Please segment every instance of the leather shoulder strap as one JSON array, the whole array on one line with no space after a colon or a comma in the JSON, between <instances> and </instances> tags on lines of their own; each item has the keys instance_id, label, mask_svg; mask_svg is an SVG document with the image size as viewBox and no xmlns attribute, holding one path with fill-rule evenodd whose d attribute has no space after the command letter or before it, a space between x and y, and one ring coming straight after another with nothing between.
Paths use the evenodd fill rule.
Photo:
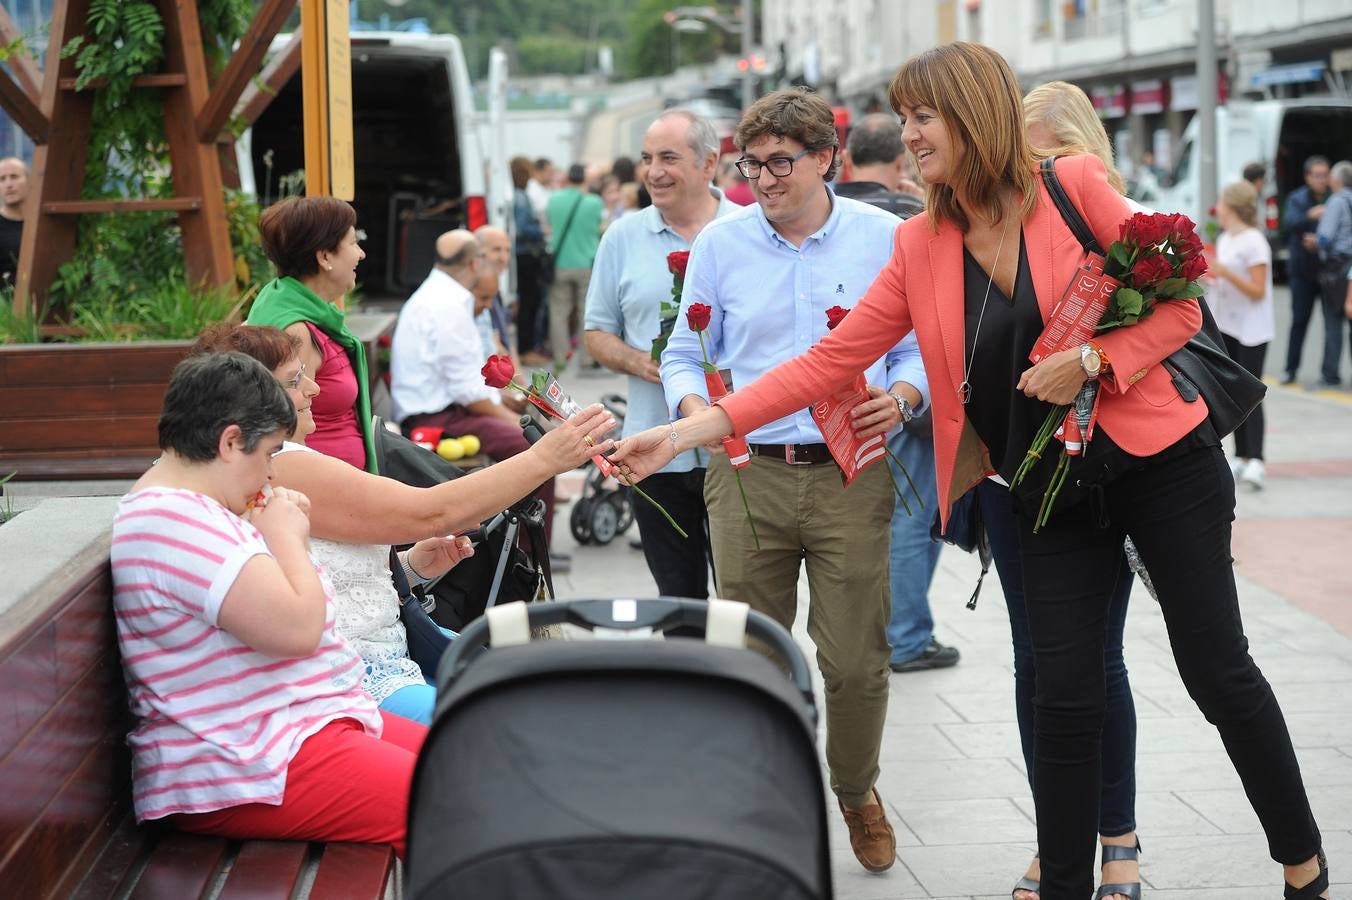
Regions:
<instances>
[{"instance_id":1,"label":"leather shoulder strap","mask_svg":"<svg viewBox=\"0 0 1352 900\"><path fill-rule=\"evenodd\" d=\"M1048 157L1042 161L1040 171L1049 194L1069 229L1075 236L1085 251L1106 257L1106 253L1060 183L1055 170L1055 157Z\"/></svg>"}]
</instances>

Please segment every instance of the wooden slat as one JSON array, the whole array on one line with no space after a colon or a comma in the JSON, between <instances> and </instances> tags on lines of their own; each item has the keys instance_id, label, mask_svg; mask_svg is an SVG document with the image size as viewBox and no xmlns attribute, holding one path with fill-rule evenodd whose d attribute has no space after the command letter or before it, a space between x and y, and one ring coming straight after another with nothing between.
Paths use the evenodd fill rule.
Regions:
<instances>
[{"instance_id":1,"label":"wooden slat","mask_svg":"<svg viewBox=\"0 0 1352 900\"><path fill-rule=\"evenodd\" d=\"M61 52L71 39L83 33L88 14L89 0L63 0L54 4L48 36L48 54L45 66L41 110L51 124L47 143L39 143L34 150L30 189L36 203L78 199L81 194L91 126L93 95L89 92L72 93L58 91L59 78L76 76L74 54L62 59ZM61 265L73 256L79 221L71 217L44 216L40 211L23 229L14 300L15 310L26 312L35 308L34 301L42 299Z\"/></svg>"},{"instance_id":2,"label":"wooden slat","mask_svg":"<svg viewBox=\"0 0 1352 900\"><path fill-rule=\"evenodd\" d=\"M151 466L160 451L148 448L143 454L128 451L127 455L111 455L105 452L95 456L75 458L64 457L54 454L42 457L28 457L0 455L0 470L17 473L16 479L20 481L84 480L95 479L136 479Z\"/></svg>"},{"instance_id":3,"label":"wooden slat","mask_svg":"<svg viewBox=\"0 0 1352 900\"><path fill-rule=\"evenodd\" d=\"M36 418L82 416L112 416L126 414L158 414L161 409L166 387L161 384L148 385L134 384L82 386L77 392L64 387L36 388L0 388L0 421L10 418Z\"/></svg>"},{"instance_id":4,"label":"wooden slat","mask_svg":"<svg viewBox=\"0 0 1352 900\"><path fill-rule=\"evenodd\" d=\"M185 86L188 78L182 73L178 72L143 74L132 79L132 86L138 88L172 88ZM77 91L78 77L63 77L57 82L61 91ZM100 89L106 85L106 79L94 79L78 90Z\"/></svg>"},{"instance_id":5,"label":"wooden slat","mask_svg":"<svg viewBox=\"0 0 1352 900\"><path fill-rule=\"evenodd\" d=\"M42 92L42 74L30 53L26 49L11 53L7 61L15 79L35 105L40 105ZM8 47L25 36L9 16L4 6L0 6L0 43Z\"/></svg>"},{"instance_id":6,"label":"wooden slat","mask_svg":"<svg viewBox=\"0 0 1352 900\"><path fill-rule=\"evenodd\" d=\"M24 88L12 78L8 72L0 67L0 108L7 112L14 121L36 143L46 143L50 132L50 122Z\"/></svg>"},{"instance_id":7,"label":"wooden slat","mask_svg":"<svg viewBox=\"0 0 1352 900\"><path fill-rule=\"evenodd\" d=\"M47 215L77 215L95 213L141 212L183 212L200 210L203 206L203 198L199 196L179 196L174 198L95 200L46 201L41 204L41 212Z\"/></svg>"},{"instance_id":8,"label":"wooden slat","mask_svg":"<svg viewBox=\"0 0 1352 900\"><path fill-rule=\"evenodd\" d=\"M296 6L296 0L266 0L255 14L249 28L226 67L217 80L197 118L198 140L205 142L215 142L225 127L233 108L253 76L257 74L259 66L271 42Z\"/></svg>"},{"instance_id":9,"label":"wooden slat","mask_svg":"<svg viewBox=\"0 0 1352 900\"><path fill-rule=\"evenodd\" d=\"M223 287L235 284L234 258L230 241L219 158L214 142L199 142L196 124L199 113L206 105L209 88L200 24L195 3L184 0L158 0L157 5L164 21L165 68L170 71L182 71L188 79L184 88L164 94L165 134L168 142L174 192L179 197L200 197L202 206L179 218L187 283L212 287Z\"/></svg>"},{"instance_id":10,"label":"wooden slat","mask_svg":"<svg viewBox=\"0 0 1352 900\"><path fill-rule=\"evenodd\" d=\"M92 449L92 454L121 449L139 449L158 444L158 416L121 416L115 420L92 418L12 419L4 422L5 433L0 436L0 459L6 454L31 456L36 451Z\"/></svg>"},{"instance_id":11,"label":"wooden slat","mask_svg":"<svg viewBox=\"0 0 1352 900\"><path fill-rule=\"evenodd\" d=\"M129 895L129 900L194 900L202 895L205 888L213 879L226 858L228 846L226 840L176 832L166 832L153 850L144 871Z\"/></svg>"},{"instance_id":12,"label":"wooden slat","mask_svg":"<svg viewBox=\"0 0 1352 900\"><path fill-rule=\"evenodd\" d=\"M298 29L283 48L271 58L257 79L252 80L244 90L236 110L236 114L248 127L253 125L285 85L299 70L301 63L301 33Z\"/></svg>"},{"instance_id":13,"label":"wooden slat","mask_svg":"<svg viewBox=\"0 0 1352 900\"><path fill-rule=\"evenodd\" d=\"M306 842L249 841L242 846L231 867L230 873L217 900L289 900L301 876L310 847Z\"/></svg>"},{"instance_id":14,"label":"wooden slat","mask_svg":"<svg viewBox=\"0 0 1352 900\"><path fill-rule=\"evenodd\" d=\"M310 900L381 900L385 893L385 886L392 876L395 858L393 848L387 845L340 843L330 843L325 846L318 873L310 891Z\"/></svg>"},{"instance_id":15,"label":"wooden slat","mask_svg":"<svg viewBox=\"0 0 1352 900\"><path fill-rule=\"evenodd\" d=\"M133 343L94 343L75 345L0 345L0 383L8 387L51 387L93 385L155 384L166 386L174 367L186 356L191 343L184 341ZM0 407L0 419L5 414Z\"/></svg>"},{"instance_id":16,"label":"wooden slat","mask_svg":"<svg viewBox=\"0 0 1352 900\"><path fill-rule=\"evenodd\" d=\"M72 871L69 889L57 892L54 896L69 896L70 900L104 900L116 896L118 888L127 880L138 860L146 849L149 838L149 830L136 827L134 816L126 812L113 826L98 856L91 863L87 871Z\"/></svg>"}]
</instances>

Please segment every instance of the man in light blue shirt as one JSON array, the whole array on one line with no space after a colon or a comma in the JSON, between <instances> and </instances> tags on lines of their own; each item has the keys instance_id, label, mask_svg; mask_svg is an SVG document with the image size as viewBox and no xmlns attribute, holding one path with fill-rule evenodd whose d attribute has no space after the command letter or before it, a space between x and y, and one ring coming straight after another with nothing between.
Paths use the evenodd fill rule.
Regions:
<instances>
[{"instance_id":1,"label":"man in light blue shirt","mask_svg":"<svg viewBox=\"0 0 1352 900\"><path fill-rule=\"evenodd\" d=\"M629 375L627 412L623 432L626 437L669 420L652 347L661 330L661 303L671 298L673 279L666 260L670 252L688 250L691 241L712 219L740 209L710 185L718 161L718 138L710 123L688 111L676 109L662 114L646 131L639 174L653 199L653 205L613 223L603 236L594 263L586 301L585 340L589 355L608 368ZM645 557L661 595L707 599L709 568L708 528L703 491L708 452L699 450L681 454L660 472L644 480L644 489L676 519L690 537L682 539L651 505L636 502L635 511Z\"/></svg>"},{"instance_id":2,"label":"man in light blue shirt","mask_svg":"<svg viewBox=\"0 0 1352 900\"><path fill-rule=\"evenodd\" d=\"M884 464L867 467L847 488L807 408L747 434L753 460L740 473L759 540L759 548L747 523L740 492L726 455L711 460L705 484L719 595L744 601L789 628L796 616L798 571L805 560L810 591L809 633L817 647L826 692L827 762L856 856L869 871L884 871L895 861L895 838L875 786L888 689L889 540L895 493ZM734 138L743 155L737 166L752 185L757 204L711 222L694 242L683 294L683 308L702 302L713 310L703 343L719 368L730 368L735 385L748 385L777 364L800 355L827 334L827 308L854 306L889 259L899 219L886 211L833 194L827 184L840 166L838 141L830 105L811 92L790 89L763 96L745 113ZM927 384L916 343L909 337L866 371L870 399L856 407L855 427L861 437L887 433L924 405ZM688 415L708 405L700 338L681 315L662 359L660 373L671 416Z\"/></svg>"},{"instance_id":3,"label":"man in light blue shirt","mask_svg":"<svg viewBox=\"0 0 1352 900\"><path fill-rule=\"evenodd\" d=\"M1345 284L1352 262L1352 162L1344 160L1335 164L1330 173L1332 192L1324 205L1325 209L1316 231L1321 257L1321 271L1320 284L1325 320L1330 330L1326 332L1324 370L1321 375L1320 385L1324 387L1337 387L1341 385L1339 369L1345 317L1340 314Z\"/></svg>"}]
</instances>

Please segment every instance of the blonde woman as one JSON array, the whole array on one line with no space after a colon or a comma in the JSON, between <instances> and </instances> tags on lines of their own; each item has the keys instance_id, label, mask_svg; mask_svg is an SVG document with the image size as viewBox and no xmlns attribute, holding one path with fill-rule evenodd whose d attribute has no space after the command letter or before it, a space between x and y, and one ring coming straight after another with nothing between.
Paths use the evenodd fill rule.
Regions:
<instances>
[{"instance_id":1,"label":"blonde woman","mask_svg":"<svg viewBox=\"0 0 1352 900\"><path fill-rule=\"evenodd\" d=\"M1225 186L1215 210L1222 231L1217 240L1215 257L1209 268L1214 277L1206 298L1215 315L1229 355L1251 373L1261 378L1267 348L1275 333L1271 249L1263 232L1257 228L1257 194L1252 183L1240 181ZM1264 435L1263 409L1261 403L1234 433L1235 452L1230 465L1238 483L1257 489L1264 485L1263 439Z\"/></svg>"},{"instance_id":2,"label":"blonde woman","mask_svg":"<svg viewBox=\"0 0 1352 900\"><path fill-rule=\"evenodd\" d=\"M1154 212L1128 197L1125 182L1115 165L1113 151L1105 129L1089 98L1078 86L1060 80L1039 85L1024 97L1024 114L1029 142L1036 156L1063 156L1086 153L1096 156L1103 162L1109 184L1126 199L1133 212Z\"/></svg>"}]
</instances>

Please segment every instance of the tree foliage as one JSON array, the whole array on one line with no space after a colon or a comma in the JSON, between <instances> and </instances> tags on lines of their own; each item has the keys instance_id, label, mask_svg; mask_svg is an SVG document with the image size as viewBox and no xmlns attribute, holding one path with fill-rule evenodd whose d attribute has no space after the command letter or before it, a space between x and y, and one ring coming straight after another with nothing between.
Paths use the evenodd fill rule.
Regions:
<instances>
[{"instance_id":1,"label":"tree foliage","mask_svg":"<svg viewBox=\"0 0 1352 900\"><path fill-rule=\"evenodd\" d=\"M450 4L442 0L411 0L394 10L382 0L359 0L358 10L363 19L377 22L382 14L398 18L424 17L433 31L455 33L463 43L473 78L485 76L489 49L499 45L511 54L514 74L571 74L594 70L597 46L611 45L626 77L661 75L671 71L671 30L662 17L670 10L685 3L680 0L486 0ZM738 39L712 27L705 33L680 35L682 63L711 59L720 46L735 47ZM711 3L705 1L694 5L714 5L730 16L740 4L733 2Z\"/></svg>"}]
</instances>

